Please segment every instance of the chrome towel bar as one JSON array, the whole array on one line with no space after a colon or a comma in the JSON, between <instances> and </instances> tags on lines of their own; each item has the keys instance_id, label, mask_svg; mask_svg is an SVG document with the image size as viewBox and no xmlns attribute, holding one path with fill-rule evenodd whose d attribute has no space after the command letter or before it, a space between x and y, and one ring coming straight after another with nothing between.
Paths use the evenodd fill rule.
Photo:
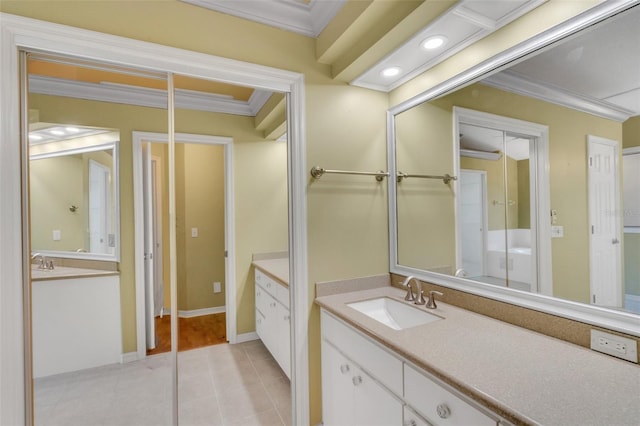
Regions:
<instances>
[{"instance_id":1,"label":"chrome towel bar","mask_svg":"<svg viewBox=\"0 0 640 426\"><path fill-rule=\"evenodd\" d=\"M353 171L337 170L325 169L318 166L314 166L310 171L311 177L318 179L323 176L324 173L331 174L341 174L358 175L375 176L376 181L380 182L383 181L384 177L388 177L389 173L381 170L377 172L369 172Z\"/></svg>"},{"instance_id":2,"label":"chrome towel bar","mask_svg":"<svg viewBox=\"0 0 640 426\"><path fill-rule=\"evenodd\" d=\"M431 175L409 174L401 172L398 172L397 177L397 182L401 182L404 178L414 178L437 179L441 179L444 184L448 184L453 180L457 180L457 176L452 176L448 174L440 175Z\"/></svg>"}]
</instances>

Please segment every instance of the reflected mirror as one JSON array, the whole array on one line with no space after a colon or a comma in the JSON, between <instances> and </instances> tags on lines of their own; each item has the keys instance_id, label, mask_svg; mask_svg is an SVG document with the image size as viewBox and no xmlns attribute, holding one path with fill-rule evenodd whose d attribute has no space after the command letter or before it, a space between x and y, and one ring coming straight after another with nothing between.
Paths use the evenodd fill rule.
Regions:
<instances>
[{"instance_id":1,"label":"reflected mirror","mask_svg":"<svg viewBox=\"0 0 640 426\"><path fill-rule=\"evenodd\" d=\"M117 145L119 134L118 130L38 122L30 125L29 139L30 145L31 246L34 251L62 257L86 254L96 255L106 258L117 258L118 224Z\"/></svg>"},{"instance_id":2,"label":"reflected mirror","mask_svg":"<svg viewBox=\"0 0 640 426\"><path fill-rule=\"evenodd\" d=\"M392 160L389 169L399 177L391 194L391 212L395 214L395 241L392 247L392 272L421 274L436 280L491 290L497 286L628 312L640 314L640 281L632 259L640 259L637 242L638 229L629 218L640 215L629 195L635 187L627 176L637 176L636 161L622 161L623 154L640 146L640 58L638 54L640 7L633 7L586 29L509 68L427 102L409 101L393 110Z\"/></svg>"}]
</instances>

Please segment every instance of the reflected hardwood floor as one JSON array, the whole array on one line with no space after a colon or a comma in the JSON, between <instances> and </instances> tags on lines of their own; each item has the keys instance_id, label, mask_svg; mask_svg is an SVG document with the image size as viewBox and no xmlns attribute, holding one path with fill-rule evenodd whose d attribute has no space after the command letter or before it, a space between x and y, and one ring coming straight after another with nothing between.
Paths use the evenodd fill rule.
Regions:
<instances>
[{"instance_id":1,"label":"reflected hardwood floor","mask_svg":"<svg viewBox=\"0 0 640 426\"><path fill-rule=\"evenodd\" d=\"M226 313L219 313L188 318L178 318L179 329L178 338L178 351L184 351L222 343L226 343ZM165 315L161 318L155 317L156 334L158 339L156 348L151 350L147 350L147 355L157 354L171 351L170 315Z\"/></svg>"}]
</instances>

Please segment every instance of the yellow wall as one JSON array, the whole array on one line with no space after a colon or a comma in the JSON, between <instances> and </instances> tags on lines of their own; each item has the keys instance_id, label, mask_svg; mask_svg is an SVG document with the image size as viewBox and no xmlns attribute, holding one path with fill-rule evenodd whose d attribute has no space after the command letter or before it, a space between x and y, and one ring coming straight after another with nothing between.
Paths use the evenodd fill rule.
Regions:
<instances>
[{"instance_id":1,"label":"yellow wall","mask_svg":"<svg viewBox=\"0 0 640 426\"><path fill-rule=\"evenodd\" d=\"M84 237L85 221L83 173L84 162L81 154L64 156L35 160L30 162L31 220L31 238L33 250L75 251L80 248L84 248ZM53 240L53 230L61 230L61 238L58 242ZM72 212L68 209L72 205L78 206L78 210Z\"/></svg>"}]
</instances>

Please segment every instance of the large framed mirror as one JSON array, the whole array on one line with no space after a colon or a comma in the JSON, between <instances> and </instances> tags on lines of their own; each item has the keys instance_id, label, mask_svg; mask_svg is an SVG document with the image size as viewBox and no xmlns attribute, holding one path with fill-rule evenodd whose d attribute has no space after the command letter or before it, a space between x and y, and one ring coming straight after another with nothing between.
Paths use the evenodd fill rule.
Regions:
<instances>
[{"instance_id":1,"label":"large framed mirror","mask_svg":"<svg viewBox=\"0 0 640 426\"><path fill-rule=\"evenodd\" d=\"M119 217L118 148L119 134L118 130L54 123L37 122L29 125L30 167L31 245L33 251L49 257L66 258L77 258L119 261Z\"/></svg>"},{"instance_id":2,"label":"large framed mirror","mask_svg":"<svg viewBox=\"0 0 640 426\"><path fill-rule=\"evenodd\" d=\"M622 189L629 187L628 177L638 174L623 168L623 150L640 145L640 57L636 48L640 40L640 7L634 2L600 4L587 12L388 110L389 171L398 178L390 181L390 268L393 273L414 275L437 284L640 336L640 283L629 259L638 259L635 228L623 225L623 218L640 214L630 209Z\"/></svg>"}]
</instances>

